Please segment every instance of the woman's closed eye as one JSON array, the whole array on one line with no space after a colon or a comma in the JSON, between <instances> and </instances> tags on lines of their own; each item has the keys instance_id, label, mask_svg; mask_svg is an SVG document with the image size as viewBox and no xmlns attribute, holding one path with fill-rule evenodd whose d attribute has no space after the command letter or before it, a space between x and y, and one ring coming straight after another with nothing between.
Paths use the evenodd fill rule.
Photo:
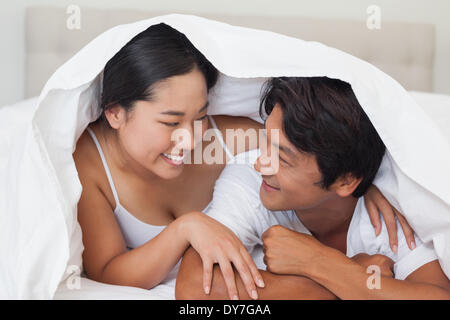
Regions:
<instances>
[{"instance_id":1,"label":"woman's closed eye","mask_svg":"<svg viewBox=\"0 0 450 320\"><path fill-rule=\"evenodd\" d=\"M167 126L171 127L175 127L180 124L179 123L179 122L159 122Z\"/></svg>"},{"instance_id":2,"label":"woman's closed eye","mask_svg":"<svg viewBox=\"0 0 450 320\"><path fill-rule=\"evenodd\" d=\"M175 127L179 125L181 123L179 122L159 122L167 126L171 127ZM206 114L200 118L195 120L196 121L201 121L205 119L206 119L207 115Z\"/></svg>"}]
</instances>

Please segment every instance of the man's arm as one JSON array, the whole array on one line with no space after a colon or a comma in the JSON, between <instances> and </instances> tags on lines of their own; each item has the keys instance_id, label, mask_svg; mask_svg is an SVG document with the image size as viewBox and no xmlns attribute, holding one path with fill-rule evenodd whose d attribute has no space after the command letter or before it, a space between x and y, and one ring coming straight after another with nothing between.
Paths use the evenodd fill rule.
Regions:
<instances>
[{"instance_id":1,"label":"man's arm","mask_svg":"<svg viewBox=\"0 0 450 320\"><path fill-rule=\"evenodd\" d=\"M388 276L379 275L379 287L372 288L368 283L374 275L367 273L367 268L336 249L326 246L310 235L299 233L280 226L272 226L262 236L265 263L269 271L279 274L301 275L313 280L331 291L341 299L450 299L450 282L442 270L432 248L427 247L424 243L408 254L416 256L403 257L408 265L415 265L419 266L407 276L405 280L394 279ZM403 260L399 260L396 265L401 265Z\"/></svg>"},{"instance_id":2,"label":"man's arm","mask_svg":"<svg viewBox=\"0 0 450 320\"><path fill-rule=\"evenodd\" d=\"M210 294L206 295L203 290L202 279L202 272L203 268L201 258L193 248L189 248L183 257L177 279L175 293L176 299L205 300L209 299L213 300L228 299L228 294L221 270L218 266L215 266L213 272L213 281ZM265 288L257 288L259 299L265 300L278 299L288 300L301 299L336 299L335 295L319 284L305 277L284 275L278 275L264 271L260 271L265 283ZM235 272L236 282L240 299L251 299L247 293L243 283L237 272Z\"/></svg>"},{"instance_id":3,"label":"man's arm","mask_svg":"<svg viewBox=\"0 0 450 320\"><path fill-rule=\"evenodd\" d=\"M404 280L395 279L381 275L379 284L379 288L370 289L367 283L368 277L371 275L366 273L366 269L336 250L330 250L328 254L324 254L321 262L317 263L315 267L310 269L308 276L320 283L332 291L342 299L399 299L403 300L410 299L450 299L450 282L443 272L437 259L424 265L413 272Z\"/></svg>"}]
</instances>

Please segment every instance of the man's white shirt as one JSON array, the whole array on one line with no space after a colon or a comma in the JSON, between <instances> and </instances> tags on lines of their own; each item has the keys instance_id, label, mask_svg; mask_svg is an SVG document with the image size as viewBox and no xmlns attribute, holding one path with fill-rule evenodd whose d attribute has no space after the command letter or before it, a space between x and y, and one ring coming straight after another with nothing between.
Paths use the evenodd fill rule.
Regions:
<instances>
[{"instance_id":1,"label":"man's white shirt","mask_svg":"<svg viewBox=\"0 0 450 320\"><path fill-rule=\"evenodd\" d=\"M263 262L262 242L261 237L264 232L273 225L281 225L292 230L307 234L311 234L301 222L293 210L287 211L271 211L265 208L260 199L259 193L262 180L261 175L252 167L259 154L259 150L251 150L251 151L239 154L225 167L214 187L213 199L205 213L228 227L238 236L254 259L259 269L265 270L266 266ZM400 225L397 220L398 240L398 253L394 254L390 249L388 234L383 220L382 233L377 237L366 210L363 198L359 198L347 234L347 256L351 257L359 253L380 254L390 257L394 262L394 270L395 278L403 280L414 271L429 262L438 259L433 247L432 243L424 243L416 237L416 248L412 251L408 246Z\"/></svg>"}]
</instances>

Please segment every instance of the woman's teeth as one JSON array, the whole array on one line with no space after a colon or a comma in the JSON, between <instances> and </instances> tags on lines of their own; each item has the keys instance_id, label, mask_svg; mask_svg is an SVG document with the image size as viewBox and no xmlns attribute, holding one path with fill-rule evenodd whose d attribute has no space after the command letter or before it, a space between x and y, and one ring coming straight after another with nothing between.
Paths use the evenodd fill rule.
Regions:
<instances>
[{"instance_id":1,"label":"woman's teeth","mask_svg":"<svg viewBox=\"0 0 450 320\"><path fill-rule=\"evenodd\" d=\"M176 162L180 162L183 161L184 157L184 155L182 156L175 156L170 154L164 153L162 154L167 158Z\"/></svg>"}]
</instances>

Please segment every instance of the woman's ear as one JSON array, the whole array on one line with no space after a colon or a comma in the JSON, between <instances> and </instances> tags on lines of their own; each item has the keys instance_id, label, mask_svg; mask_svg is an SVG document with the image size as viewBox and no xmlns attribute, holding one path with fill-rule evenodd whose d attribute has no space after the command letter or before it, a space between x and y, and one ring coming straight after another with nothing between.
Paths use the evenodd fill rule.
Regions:
<instances>
[{"instance_id":1,"label":"woman's ear","mask_svg":"<svg viewBox=\"0 0 450 320\"><path fill-rule=\"evenodd\" d=\"M111 127L115 129L119 129L122 125L123 126L126 121L126 112L124 108L117 104L112 107L111 107L104 111L105 112L105 116Z\"/></svg>"},{"instance_id":2,"label":"woman's ear","mask_svg":"<svg viewBox=\"0 0 450 320\"><path fill-rule=\"evenodd\" d=\"M351 174L347 174L337 179L333 185L334 185L335 192L341 197L347 197L351 195L359 185L361 183L362 179L363 178L357 178L353 175Z\"/></svg>"}]
</instances>

